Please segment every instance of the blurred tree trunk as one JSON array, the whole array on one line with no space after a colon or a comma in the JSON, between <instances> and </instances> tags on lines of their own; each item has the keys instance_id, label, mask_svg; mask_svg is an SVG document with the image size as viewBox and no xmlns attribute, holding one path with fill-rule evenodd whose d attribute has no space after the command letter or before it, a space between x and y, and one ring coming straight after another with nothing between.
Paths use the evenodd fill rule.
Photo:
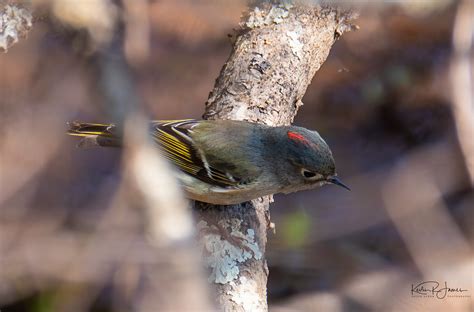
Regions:
<instances>
[{"instance_id":1,"label":"blurred tree trunk","mask_svg":"<svg viewBox=\"0 0 474 312\"><path fill-rule=\"evenodd\" d=\"M301 100L314 75L328 56L331 47L340 35L356 26L349 24L354 15L334 7L291 5L286 2L274 3L265 2L251 8L241 24L241 30L235 39L233 50L228 60L224 65L206 104L204 119L222 119L245 120L262 123L274 126L289 125L293 120L299 107L303 104ZM270 225L269 205L272 201L272 195L252 201L230 206L215 206L199 202L194 203L198 211L200 237L204 250L205 261L211 270L210 281L215 284L218 296L217 301L225 311L267 311L267 296L266 289L268 270L264 255L267 238L266 233Z\"/></svg>"}]
</instances>

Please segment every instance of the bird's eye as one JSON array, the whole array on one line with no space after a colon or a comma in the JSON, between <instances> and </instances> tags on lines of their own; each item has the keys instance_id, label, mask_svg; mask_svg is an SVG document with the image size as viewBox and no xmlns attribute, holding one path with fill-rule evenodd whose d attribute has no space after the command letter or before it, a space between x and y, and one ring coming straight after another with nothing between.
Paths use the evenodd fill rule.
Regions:
<instances>
[{"instance_id":1,"label":"bird's eye","mask_svg":"<svg viewBox=\"0 0 474 312\"><path fill-rule=\"evenodd\" d=\"M306 178L313 178L318 174L316 173L311 171L305 170L307 169L302 169L302 175Z\"/></svg>"}]
</instances>

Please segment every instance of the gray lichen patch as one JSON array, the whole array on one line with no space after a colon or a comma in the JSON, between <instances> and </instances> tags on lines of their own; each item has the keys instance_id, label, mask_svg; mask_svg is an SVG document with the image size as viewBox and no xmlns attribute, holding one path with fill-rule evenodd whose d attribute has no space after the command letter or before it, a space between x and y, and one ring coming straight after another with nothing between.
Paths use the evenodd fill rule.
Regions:
<instances>
[{"instance_id":1,"label":"gray lichen patch","mask_svg":"<svg viewBox=\"0 0 474 312\"><path fill-rule=\"evenodd\" d=\"M240 273L239 265L249 260L253 259L258 260L262 259L263 255L255 239L255 233L253 229L245 229L241 226L242 221L238 219L233 219L229 220L220 220L217 225L209 225L204 221L200 221L197 226L202 238L201 240L204 259L206 266L211 269L211 273L209 277L210 282L222 284L226 284L237 279ZM228 229L228 233L223 233L222 229Z\"/></svg>"},{"instance_id":2,"label":"gray lichen patch","mask_svg":"<svg viewBox=\"0 0 474 312\"><path fill-rule=\"evenodd\" d=\"M277 5L272 5L268 10L255 7L253 11L251 11L246 21L243 26L250 28L256 28L266 26L273 24L280 24L283 20L289 16L289 11L293 6L290 1L284 1Z\"/></svg>"},{"instance_id":3,"label":"gray lichen patch","mask_svg":"<svg viewBox=\"0 0 474 312\"><path fill-rule=\"evenodd\" d=\"M12 5L7 5L2 9L0 9L0 51L7 52L8 48L15 43L18 42L19 38L25 37L27 33L32 27L32 15L27 9L19 7Z\"/></svg>"},{"instance_id":4,"label":"gray lichen patch","mask_svg":"<svg viewBox=\"0 0 474 312\"><path fill-rule=\"evenodd\" d=\"M249 279L242 275L237 282L231 282L233 286L231 290L226 293L230 296L230 299L238 305L242 307L244 311L257 311L261 310L262 304L262 298L263 297L259 296L258 287L256 281Z\"/></svg>"},{"instance_id":5,"label":"gray lichen patch","mask_svg":"<svg viewBox=\"0 0 474 312\"><path fill-rule=\"evenodd\" d=\"M295 29L290 31L286 31L286 35L288 38L289 45L292 52L295 56L300 57L302 56L302 53L304 45L300 40L300 36L302 32L301 26Z\"/></svg>"}]
</instances>

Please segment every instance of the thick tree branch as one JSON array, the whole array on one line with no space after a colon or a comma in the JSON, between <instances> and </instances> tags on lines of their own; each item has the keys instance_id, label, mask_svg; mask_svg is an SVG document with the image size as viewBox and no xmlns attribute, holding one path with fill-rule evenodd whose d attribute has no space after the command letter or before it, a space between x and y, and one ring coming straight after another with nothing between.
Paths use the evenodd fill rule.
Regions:
<instances>
[{"instance_id":1,"label":"thick tree branch","mask_svg":"<svg viewBox=\"0 0 474 312\"><path fill-rule=\"evenodd\" d=\"M332 7L308 6L293 6L285 3L277 4L266 3L252 8L241 25L243 30L237 37L231 54L220 74L206 104L205 119L224 119L245 120L273 125L288 125L293 121L298 109L303 104L301 100L314 75L328 56L331 47L340 35L355 26L350 24L351 14ZM210 279L217 287L218 301L225 311L267 311L266 290L268 271L264 255L267 238L266 233L270 220L268 208L273 197L269 196L237 205L227 206L215 206L196 202L200 220L199 227L201 240L205 250L205 260L212 271Z\"/></svg>"}]
</instances>

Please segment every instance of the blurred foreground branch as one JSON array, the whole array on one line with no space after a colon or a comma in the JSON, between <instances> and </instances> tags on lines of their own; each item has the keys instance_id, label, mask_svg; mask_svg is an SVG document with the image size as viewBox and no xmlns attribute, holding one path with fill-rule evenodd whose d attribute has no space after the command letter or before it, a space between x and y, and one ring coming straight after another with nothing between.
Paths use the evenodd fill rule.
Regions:
<instances>
[{"instance_id":1,"label":"blurred foreground branch","mask_svg":"<svg viewBox=\"0 0 474 312\"><path fill-rule=\"evenodd\" d=\"M326 59L333 44L341 34L355 27L349 23L353 15L333 7L307 6L293 6L283 1L279 3L264 3L251 8L242 24L241 33L236 36L232 54L223 67L207 102L204 118L211 119L222 119L245 120L276 126L290 124L302 104L301 100L315 73ZM237 205L227 206L217 206L196 202L196 206L199 210L199 226L201 241L205 249L205 260L212 271L210 279L217 287L219 304L225 311L267 311L266 290L268 270L264 255L267 238L266 234L270 221L268 207L273 198L269 196Z\"/></svg>"},{"instance_id":2,"label":"blurred foreground branch","mask_svg":"<svg viewBox=\"0 0 474 312\"><path fill-rule=\"evenodd\" d=\"M179 187L174 179L170 166L161 156L153 143L148 140L148 119L137 115L128 117L125 129L125 163L127 188L132 187L132 194L133 202L138 201L143 208L147 228L146 232L156 252L155 256L157 262L145 267L146 285L144 292L139 299L138 311L209 311L211 307L208 302L208 294L201 270L200 261L194 243L194 235L192 218L187 204ZM181 294L186 294L186 300L182 300Z\"/></svg>"},{"instance_id":3,"label":"blurred foreground branch","mask_svg":"<svg viewBox=\"0 0 474 312\"><path fill-rule=\"evenodd\" d=\"M473 43L474 33L474 3L468 0L460 2L455 21L453 33L453 54L451 62L450 74L451 78L454 116L459 140L464 157L471 183L474 187L474 85L472 77L474 73L474 66L472 62L474 55L474 47Z\"/></svg>"},{"instance_id":4,"label":"blurred foreground branch","mask_svg":"<svg viewBox=\"0 0 474 312\"><path fill-rule=\"evenodd\" d=\"M124 50L126 33L124 23L121 19L117 24L116 34L99 55L98 69L101 75L101 84L110 115L116 119L116 124L124 126L124 183L121 188L122 198L128 206L141 208L145 229L145 234L155 252L154 261L142 267L143 272L142 293L135 299L137 311L188 311L193 310L206 311L211 309L206 284L202 274L198 251L195 245L192 216L189 207L175 179L171 167L161 156L154 143L149 136L149 119L143 113L134 86L132 75ZM187 295L186 301L181 299L182 293Z\"/></svg>"}]
</instances>

